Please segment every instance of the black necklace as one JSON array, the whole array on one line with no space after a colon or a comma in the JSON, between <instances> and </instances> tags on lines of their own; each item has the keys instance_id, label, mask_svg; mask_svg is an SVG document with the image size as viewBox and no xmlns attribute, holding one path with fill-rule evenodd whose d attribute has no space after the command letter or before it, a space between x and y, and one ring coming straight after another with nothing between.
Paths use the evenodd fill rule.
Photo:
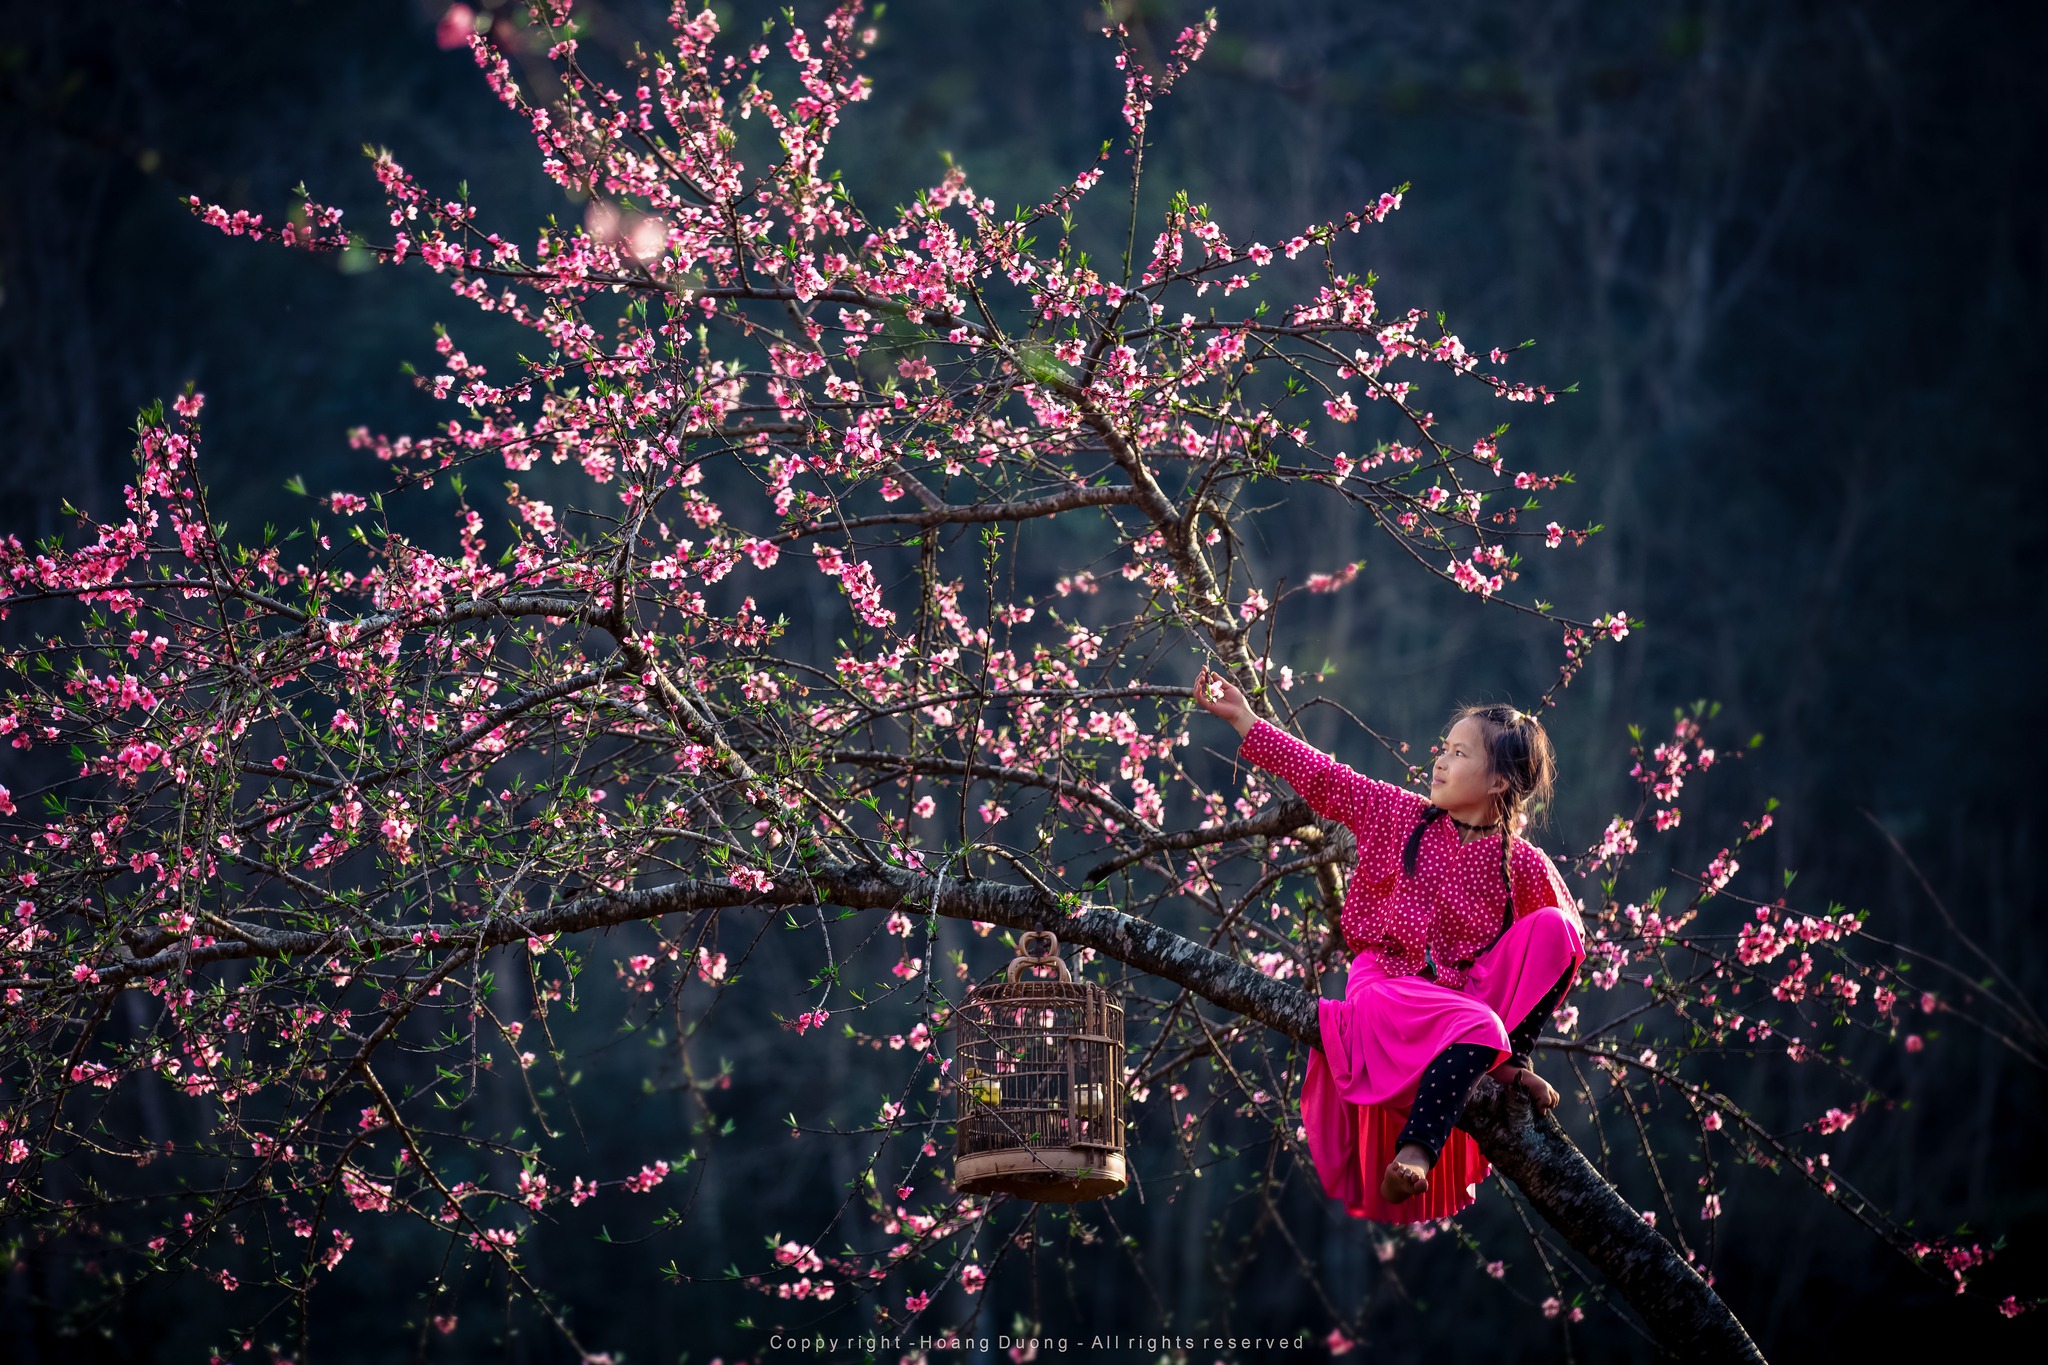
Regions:
<instances>
[{"instance_id":1,"label":"black necklace","mask_svg":"<svg viewBox=\"0 0 2048 1365\"><path fill-rule=\"evenodd\" d=\"M1502 828L1500 819L1485 825L1472 825L1451 816L1450 820L1459 832L1459 841L1461 845L1476 841L1478 837L1488 835Z\"/></svg>"}]
</instances>

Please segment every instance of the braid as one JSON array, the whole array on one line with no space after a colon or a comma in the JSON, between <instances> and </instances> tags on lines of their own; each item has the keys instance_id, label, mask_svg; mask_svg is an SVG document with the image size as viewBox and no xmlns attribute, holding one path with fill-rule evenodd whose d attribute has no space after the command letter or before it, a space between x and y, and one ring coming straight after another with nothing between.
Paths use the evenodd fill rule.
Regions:
<instances>
[{"instance_id":1,"label":"braid","mask_svg":"<svg viewBox=\"0 0 2048 1365\"><path fill-rule=\"evenodd\" d=\"M1502 829L1502 859L1501 864L1506 895L1502 924L1503 934L1512 925L1514 917L1514 902L1511 861L1515 815L1519 802L1511 791L1504 800L1501 819Z\"/></svg>"},{"instance_id":2,"label":"braid","mask_svg":"<svg viewBox=\"0 0 2048 1365\"><path fill-rule=\"evenodd\" d=\"M1403 865L1406 876L1415 876L1420 846L1425 831L1433 822L1449 813L1444 809L1433 804L1427 808L1409 836L1404 850Z\"/></svg>"}]
</instances>

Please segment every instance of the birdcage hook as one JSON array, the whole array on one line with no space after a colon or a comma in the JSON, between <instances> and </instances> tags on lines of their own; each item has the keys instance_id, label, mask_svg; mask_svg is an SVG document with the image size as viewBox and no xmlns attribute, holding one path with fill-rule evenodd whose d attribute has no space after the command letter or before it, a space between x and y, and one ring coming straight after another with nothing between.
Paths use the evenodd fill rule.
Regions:
<instances>
[{"instance_id":1,"label":"birdcage hook","mask_svg":"<svg viewBox=\"0 0 2048 1365\"><path fill-rule=\"evenodd\" d=\"M1020 935L1017 944L1018 956L1014 957L1006 972L1006 980L1011 983L1017 982L1023 969L1051 966L1057 969L1058 979L1063 982L1071 982L1073 978L1070 970L1059 955L1059 942L1056 935L1046 930L1031 930ZM1032 952L1033 944L1042 945L1040 951Z\"/></svg>"}]
</instances>

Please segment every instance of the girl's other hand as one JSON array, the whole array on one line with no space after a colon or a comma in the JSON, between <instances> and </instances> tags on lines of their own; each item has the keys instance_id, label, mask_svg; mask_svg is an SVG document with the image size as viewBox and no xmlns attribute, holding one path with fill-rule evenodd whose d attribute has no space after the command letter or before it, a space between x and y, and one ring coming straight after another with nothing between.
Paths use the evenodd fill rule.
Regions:
<instances>
[{"instance_id":1,"label":"girl's other hand","mask_svg":"<svg viewBox=\"0 0 2048 1365\"><path fill-rule=\"evenodd\" d=\"M1226 677L1213 671L1205 665L1195 680L1194 693L1197 703L1205 710L1229 723L1242 737L1258 722L1242 691Z\"/></svg>"}]
</instances>

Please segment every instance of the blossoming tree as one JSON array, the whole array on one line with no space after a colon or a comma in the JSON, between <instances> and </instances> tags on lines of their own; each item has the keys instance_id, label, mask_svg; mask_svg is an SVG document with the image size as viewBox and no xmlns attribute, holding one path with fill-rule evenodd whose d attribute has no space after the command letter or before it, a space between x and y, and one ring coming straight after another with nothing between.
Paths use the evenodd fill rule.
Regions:
<instances>
[{"instance_id":1,"label":"blossoming tree","mask_svg":"<svg viewBox=\"0 0 2048 1365\"><path fill-rule=\"evenodd\" d=\"M870 1297L876 1324L915 1322L944 1283L980 1291L990 1271L977 1239L1003 1206L952 1197L942 1181L952 1082L940 1038L969 970L941 971L940 920L1009 933L1046 928L1133 990L1132 1099L1182 1160L1206 1123L1239 1149L1264 1141L1305 1165L1292 1111L1320 975L1334 965L1348 835L1202 752L1185 685L1201 659L1226 669L1283 725L1307 683L1268 660L1290 598L1346 590L1359 564L1314 565L1298 585L1259 577L1246 539L1311 498L1336 499L1455 596L1469 593L1562 633L1557 693L1627 615L1572 615L1516 591L1527 561L1587 535L1540 510L1560 476L1521 468L1489 404L1553 398L1420 311L1387 312L1349 254L1402 200L1398 189L1275 244L1240 241L1184 196L1141 228L1138 193L1151 109L1202 52L1214 20L1181 33L1164 68L1146 71L1114 29L1128 136L1036 207L1004 215L954 168L891 217L872 216L824 163L843 110L867 96L857 9L739 43L679 4L672 43L619 82L586 69L567 2L482 34L458 5L447 22L585 216L520 236L375 154L390 220L359 233L310 198L279 222L194 201L200 219L236 237L432 272L497 326L525 329L529 358L495 376L448 330L422 388L450 410L428 435L353 434L364 476L293 537L234 540L207 506L196 392L142 418L125 506L54 545L0 545L14 627L0 732L42 791L0 789L10 907L0 950L0 1211L28 1239L90 1243L103 1274L192 1272L299 1307L386 1218L428 1224L593 1352L521 1259L531 1229L563 1206L649 1195L694 1156L654 1142L636 1170L584 1170L571 1143L446 1119L496 1087L539 1110L564 1013L609 976L627 1013L654 999L707 1010L760 952L814 953L812 995L776 1021L800 1049L827 1029L903 1055L906 1079L863 1135L875 1247L787 1241L745 1280L780 1300ZM1680 893L1621 898L1627 855L1676 823L1684 780L1714 758L1697 713L1636 754L1643 801L1582 860L1595 960L1549 1045L1577 1070L1584 1113L1627 1121L1642 1153L1583 1155L1562 1127L1483 1085L1465 1120L1519 1199L1541 1216L1542 1312L1612 1297L1677 1355L1757 1357L1709 1278L1722 1160L1778 1166L1959 1286L1985 1250L1911 1239L1810 1148L1880 1098L1843 1067L1842 1102L1788 1137L1715 1089L1724 1053L1804 1061L1827 1029L1895 1030L1906 994L1849 917L1736 894L1732 848ZM102 1122L117 1095L142 1090L203 1115L204 1140L180 1146ZM1640 1113L1674 1107L1702 1140L1697 1191L1667 1181ZM1124 249L1093 259L1078 244L1095 209ZM513 77L515 50L560 85L543 103ZM641 952L616 952L593 931L639 925ZM811 631L761 603L801 604L827 626ZM1616 1040L1645 1017L1662 1029L1649 1048ZM816 932L749 947L776 920ZM1333 1296L1333 1345L1358 1335ZM1388 776L1416 772L1389 741Z\"/></svg>"}]
</instances>

